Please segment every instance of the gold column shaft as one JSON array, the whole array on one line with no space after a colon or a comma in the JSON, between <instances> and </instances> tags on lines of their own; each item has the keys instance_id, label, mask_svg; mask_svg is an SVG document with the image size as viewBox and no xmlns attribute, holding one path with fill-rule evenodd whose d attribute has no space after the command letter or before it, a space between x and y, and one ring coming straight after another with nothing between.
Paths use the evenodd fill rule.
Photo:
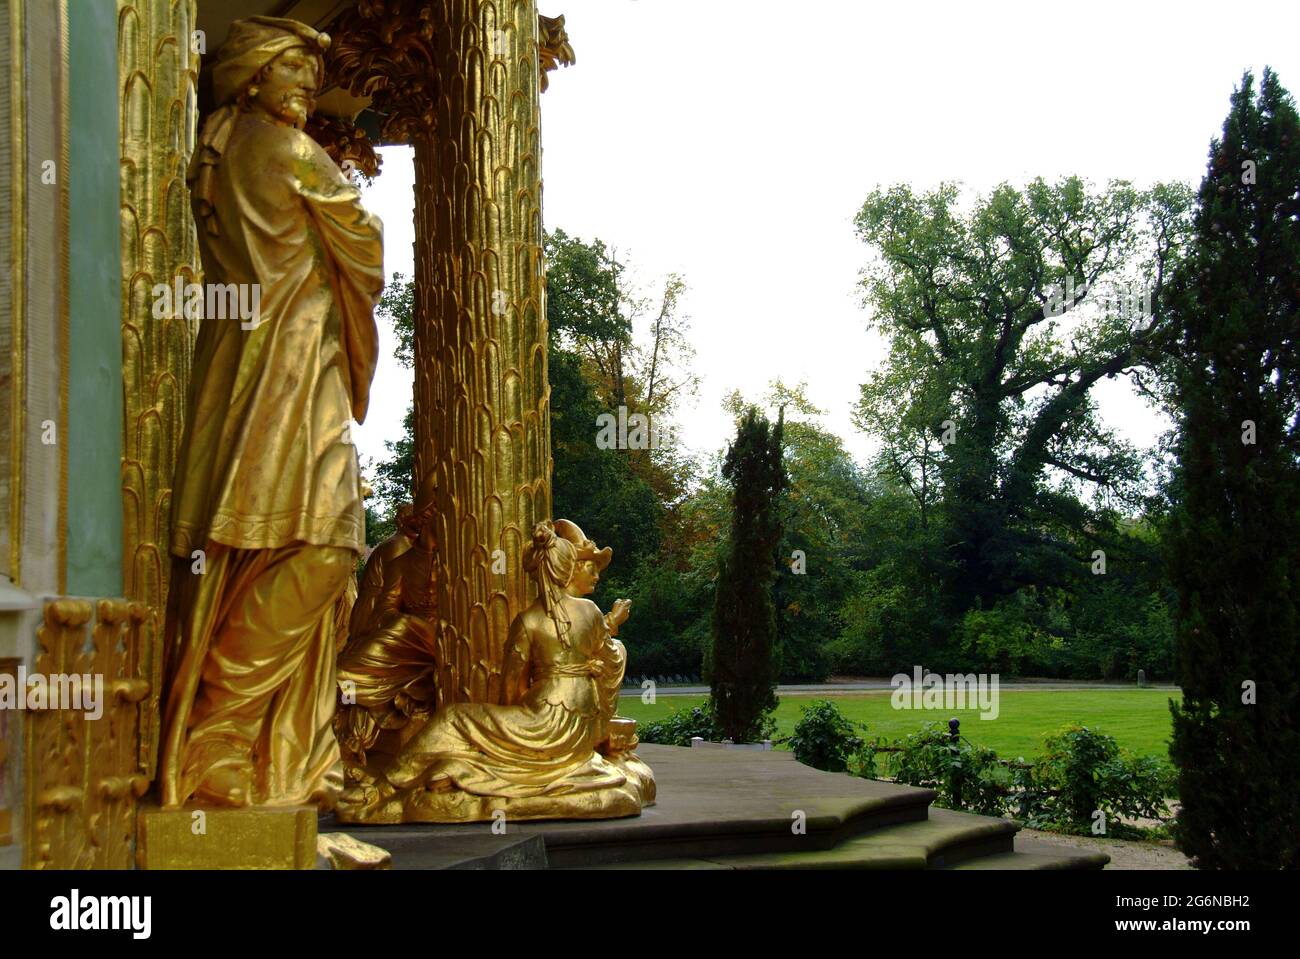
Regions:
<instances>
[{"instance_id":1,"label":"gold column shaft","mask_svg":"<svg viewBox=\"0 0 1300 959\"><path fill-rule=\"evenodd\" d=\"M161 643L170 565L168 538L172 477L184 425L191 352L196 331L193 323L180 316L154 319L152 289L157 284L202 282L185 173L196 140L198 56L190 40L197 18L196 0L155 3L144 0L118 0L118 50L121 108L121 193L122 345L124 412L122 467L124 594L145 604L148 614L138 673L150 682L150 690L141 715L140 763L151 777L156 759L161 686Z\"/></svg>"},{"instance_id":2,"label":"gold column shaft","mask_svg":"<svg viewBox=\"0 0 1300 959\"><path fill-rule=\"evenodd\" d=\"M415 458L417 480L433 469L439 477L440 601L448 627L439 654L439 702L501 701L501 652L511 620L532 599L533 589L523 570L523 550L537 521L549 517L551 461L542 244L539 109L538 22L534 0L450 0L433 6L433 71L438 83L434 133L416 138Z\"/></svg>"}]
</instances>

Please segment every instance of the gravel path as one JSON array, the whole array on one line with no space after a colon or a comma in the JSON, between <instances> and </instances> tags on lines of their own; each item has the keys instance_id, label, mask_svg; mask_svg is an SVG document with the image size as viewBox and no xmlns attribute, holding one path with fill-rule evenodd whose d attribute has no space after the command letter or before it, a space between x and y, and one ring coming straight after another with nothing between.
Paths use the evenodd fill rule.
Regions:
<instances>
[{"instance_id":1,"label":"gravel path","mask_svg":"<svg viewBox=\"0 0 1300 959\"><path fill-rule=\"evenodd\" d=\"M1132 841L1101 837L1063 835L1024 828L1016 836L1052 845L1104 852L1112 858L1104 868L1108 870L1187 870L1192 868L1188 859L1174 847L1172 841Z\"/></svg>"}]
</instances>

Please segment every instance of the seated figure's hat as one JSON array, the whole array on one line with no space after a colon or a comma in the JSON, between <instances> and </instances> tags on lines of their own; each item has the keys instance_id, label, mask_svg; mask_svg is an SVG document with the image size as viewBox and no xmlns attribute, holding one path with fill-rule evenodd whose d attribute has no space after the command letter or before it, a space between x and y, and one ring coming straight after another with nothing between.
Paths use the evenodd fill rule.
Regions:
<instances>
[{"instance_id":1,"label":"seated figure's hat","mask_svg":"<svg viewBox=\"0 0 1300 959\"><path fill-rule=\"evenodd\" d=\"M430 468L417 486L415 491L413 509L415 515L422 516L432 510L435 506L438 487L438 471Z\"/></svg>"},{"instance_id":2,"label":"seated figure's hat","mask_svg":"<svg viewBox=\"0 0 1300 959\"><path fill-rule=\"evenodd\" d=\"M589 560L594 562L599 570L603 571L608 565L612 558L612 548L597 549L596 544L586 536L577 524L565 519L555 520L554 528L557 535L567 540L575 547L577 561Z\"/></svg>"}]
</instances>

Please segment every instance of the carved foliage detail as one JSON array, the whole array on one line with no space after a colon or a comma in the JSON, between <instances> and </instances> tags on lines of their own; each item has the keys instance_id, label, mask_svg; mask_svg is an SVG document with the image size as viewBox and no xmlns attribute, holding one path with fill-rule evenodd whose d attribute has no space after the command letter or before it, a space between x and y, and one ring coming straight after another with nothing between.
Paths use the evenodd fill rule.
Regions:
<instances>
[{"instance_id":1,"label":"carved foliage detail","mask_svg":"<svg viewBox=\"0 0 1300 959\"><path fill-rule=\"evenodd\" d=\"M330 26L331 43L326 68L326 83L343 87L354 96L371 98L371 108L381 116L381 141L407 143L432 131L437 86L433 55L435 4L416 0L363 0Z\"/></svg>"},{"instance_id":2,"label":"carved foliage detail","mask_svg":"<svg viewBox=\"0 0 1300 959\"><path fill-rule=\"evenodd\" d=\"M560 66L570 66L576 63L576 56L565 29L565 17L561 16L554 18L539 16L539 62L541 89L544 93L550 84L546 74Z\"/></svg>"},{"instance_id":3,"label":"carved foliage detail","mask_svg":"<svg viewBox=\"0 0 1300 959\"><path fill-rule=\"evenodd\" d=\"M91 621L92 603L81 600L61 599L48 602L38 634L39 650L32 673L47 687L43 700L28 704L24 719L26 798L24 867L47 869L120 869L132 867L137 800L147 790L149 781L138 768L139 705L149 693L149 683L138 672L148 610L142 603L107 600L96 603L96 617L87 647L87 626ZM82 690L79 703L68 698L75 689Z\"/></svg>"},{"instance_id":4,"label":"carved foliage detail","mask_svg":"<svg viewBox=\"0 0 1300 959\"><path fill-rule=\"evenodd\" d=\"M367 177L373 178L379 175L382 159L376 152L366 132L348 120L317 113L310 118L304 129L346 173L349 169L348 164Z\"/></svg>"},{"instance_id":5,"label":"carved foliage detail","mask_svg":"<svg viewBox=\"0 0 1300 959\"><path fill-rule=\"evenodd\" d=\"M344 88L353 96L371 98L371 109L381 116L381 143L414 143L417 139L431 135L436 125L445 78L438 51L448 43L464 51L468 59L456 69L477 73L487 63L509 72L525 68L539 77L541 91L547 89L547 71L573 64L576 59L565 29L564 17L539 17L533 8L526 15L531 22L520 29L519 12L512 3L469 0L468 16L458 9L461 4L423 0L359 0L356 6L334 21L329 28L332 41L326 64L326 83ZM468 38L439 38L437 34L453 21L464 23L470 32Z\"/></svg>"}]
</instances>

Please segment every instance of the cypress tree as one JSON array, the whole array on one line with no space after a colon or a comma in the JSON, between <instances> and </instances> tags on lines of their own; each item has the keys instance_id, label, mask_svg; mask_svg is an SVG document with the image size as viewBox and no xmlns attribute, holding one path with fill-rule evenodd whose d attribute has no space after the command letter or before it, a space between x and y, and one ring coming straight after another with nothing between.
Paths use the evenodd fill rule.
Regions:
<instances>
[{"instance_id":1,"label":"cypress tree","mask_svg":"<svg viewBox=\"0 0 1300 959\"><path fill-rule=\"evenodd\" d=\"M1221 138L1212 141L1208 170L1200 188L1193 241L1172 285L1171 309L1178 335L1175 363L1178 416L1169 559L1177 594L1177 672L1183 704L1171 704L1175 725L1170 753L1179 769L1181 807L1176 832L1179 845L1201 868L1295 868L1300 865L1300 494L1300 371L1296 353L1297 303L1300 299L1300 127L1294 103L1270 70L1265 70L1257 99L1249 72L1234 95Z\"/></svg>"},{"instance_id":2,"label":"cypress tree","mask_svg":"<svg viewBox=\"0 0 1300 959\"><path fill-rule=\"evenodd\" d=\"M774 426L752 406L743 413L734 442L730 444L721 471L733 489L730 534L719 564L713 618L709 669L714 722L723 736L737 742L752 742L762 733L765 719L776 706L776 625L773 589L776 577L777 554L783 534L779 500L788 483L783 460L783 410Z\"/></svg>"}]
</instances>

